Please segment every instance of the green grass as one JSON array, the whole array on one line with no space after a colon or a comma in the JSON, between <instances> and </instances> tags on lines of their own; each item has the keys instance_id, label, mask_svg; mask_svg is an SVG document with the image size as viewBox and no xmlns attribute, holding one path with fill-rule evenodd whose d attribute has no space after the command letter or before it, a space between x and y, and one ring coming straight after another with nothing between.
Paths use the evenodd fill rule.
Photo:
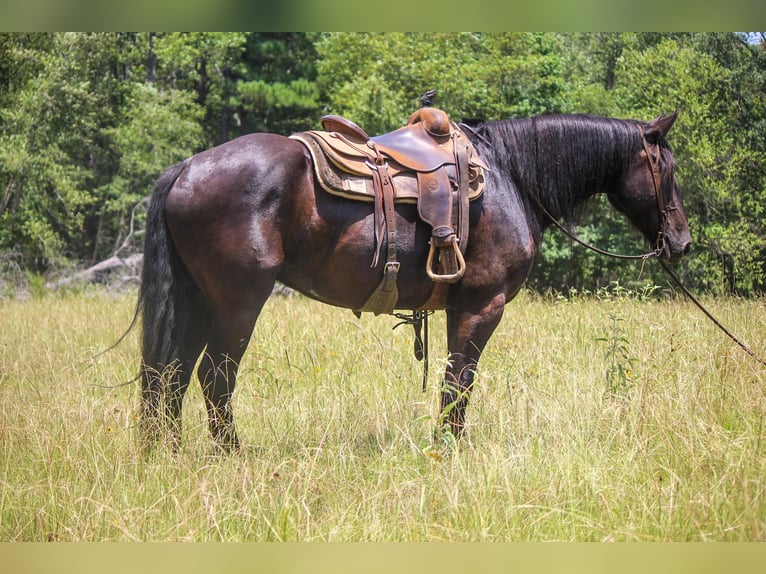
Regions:
<instances>
[{"instance_id":1,"label":"green grass","mask_svg":"<svg viewBox=\"0 0 766 574\"><path fill-rule=\"evenodd\" d=\"M763 423L766 412L766 371L716 330L696 309L682 301L647 301L616 291L596 297L554 301L524 294L511 303L481 362L465 439L450 457L431 450L440 375L445 359L444 314L437 314L432 324L432 374L427 393L420 391L421 364L413 358L411 329L391 330L395 318L354 315L298 297L272 299L265 309L242 365L234 409L244 450L241 456L218 456L211 447L199 386L195 383L185 399L183 451L175 457L162 449L149 458L141 457L136 438L138 385L115 386L133 377L138 363L137 332L109 354L91 358L111 344L131 321L134 298L89 294L0 302L0 541L208 540L247 541L468 541L632 541L766 541L766 456ZM764 300L706 300L714 313L757 350L766 351Z\"/></svg>"}]
</instances>

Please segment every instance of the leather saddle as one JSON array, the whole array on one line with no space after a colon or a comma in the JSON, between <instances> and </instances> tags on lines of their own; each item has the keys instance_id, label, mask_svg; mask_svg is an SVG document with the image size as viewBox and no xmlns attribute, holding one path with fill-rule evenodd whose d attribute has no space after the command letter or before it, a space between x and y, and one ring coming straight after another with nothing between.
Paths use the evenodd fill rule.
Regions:
<instances>
[{"instance_id":1,"label":"leather saddle","mask_svg":"<svg viewBox=\"0 0 766 574\"><path fill-rule=\"evenodd\" d=\"M321 186L330 193L375 204L375 254L371 267L377 266L381 249L386 238L386 260L381 283L361 310L379 313L392 313L399 295L396 282L399 265L396 256L395 202L416 203L420 217L433 228L426 268L427 275L436 283L455 283L465 274L465 261L463 257L468 239L468 203L483 194L485 164L476 154L466 135L439 108L425 107L414 112L405 126L380 136L372 137L352 121L342 117L330 115L322 118L323 131L313 130L289 136L302 142L311 154L317 178Z\"/></svg>"}]
</instances>

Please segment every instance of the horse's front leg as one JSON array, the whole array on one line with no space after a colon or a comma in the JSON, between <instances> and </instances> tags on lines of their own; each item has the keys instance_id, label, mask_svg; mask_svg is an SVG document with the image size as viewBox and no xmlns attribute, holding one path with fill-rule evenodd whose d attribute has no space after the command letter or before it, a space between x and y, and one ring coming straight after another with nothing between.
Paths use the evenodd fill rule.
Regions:
<instances>
[{"instance_id":1,"label":"horse's front leg","mask_svg":"<svg viewBox=\"0 0 766 574\"><path fill-rule=\"evenodd\" d=\"M465 415L470 396L479 359L486 344L502 318L506 297L502 294L495 297L481 307L447 309L447 329L449 360L441 393L441 406L442 420L454 437L459 439L465 427Z\"/></svg>"}]
</instances>

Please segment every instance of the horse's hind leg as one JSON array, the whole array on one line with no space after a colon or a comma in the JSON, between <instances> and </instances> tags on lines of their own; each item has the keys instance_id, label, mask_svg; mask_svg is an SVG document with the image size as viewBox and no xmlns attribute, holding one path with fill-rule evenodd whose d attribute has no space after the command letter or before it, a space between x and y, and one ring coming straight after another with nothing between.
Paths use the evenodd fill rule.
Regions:
<instances>
[{"instance_id":1,"label":"horse's hind leg","mask_svg":"<svg viewBox=\"0 0 766 574\"><path fill-rule=\"evenodd\" d=\"M181 357L174 374L168 383L165 394L165 413L173 449L176 453L180 448L182 437L182 403L190 382L195 364L206 344L209 330L209 320L206 312L201 312L187 321L183 332L180 353Z\"/></svg>"},{"instance_id":2,"label":"horse's hind leg","mask_svg":"<svg viewBox=\"0 0 766 574\"><path fill-rule=\"evenodd\" d=\"M239 451L239 442L235 427L232 406L232 398L235 388L240 361L246 349L259 313L270 291L270 288L263 298L249 305L217 312L212 321L208 345L198 368L198 375L202 388L208 415L210 431L217 445L225 451Z\"/></svg>"}]
</instances>

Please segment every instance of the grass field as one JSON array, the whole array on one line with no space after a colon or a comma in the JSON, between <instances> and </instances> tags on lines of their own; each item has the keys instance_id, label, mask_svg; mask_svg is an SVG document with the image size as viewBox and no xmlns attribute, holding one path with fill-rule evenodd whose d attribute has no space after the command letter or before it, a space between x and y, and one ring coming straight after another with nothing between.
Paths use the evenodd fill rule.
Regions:
<instances>
[{"instance_id":1,"label":"grass field","mask_svg":"<svg viewBox=\"0 0 766 574\"><path fill-rule=\"evenodd\" d=\"M184 415L184 447L177 457L161 449L148 459L140 455L136 438L138 385L115 386L132 378L138 363L137 332L109 354L91 358L114 341L130 322L135 296L115 297L94 293L0 302L0 541L213 540L238 541L554 541L766 541L766 450L763 424L766 413L766 371L721 334L695 308L680 300L647 300L614 289L597 297L551 300L524 294L512 303L483 357L469 413L467 434L455 453L446 456L432 445L441 369L446 358L443 313L432 321L432 374L427 393L420 390L421 365L412 356L412 329L391 330L395 318L354 315L298 297L272 299L266 307L242 365L234 407L244 451L240 456L216 456L208 434L200 390L196 383L187 396ZM716 315L757 350L766 351L766 300L706 300Z\"/></svg>"}]
</instances>

